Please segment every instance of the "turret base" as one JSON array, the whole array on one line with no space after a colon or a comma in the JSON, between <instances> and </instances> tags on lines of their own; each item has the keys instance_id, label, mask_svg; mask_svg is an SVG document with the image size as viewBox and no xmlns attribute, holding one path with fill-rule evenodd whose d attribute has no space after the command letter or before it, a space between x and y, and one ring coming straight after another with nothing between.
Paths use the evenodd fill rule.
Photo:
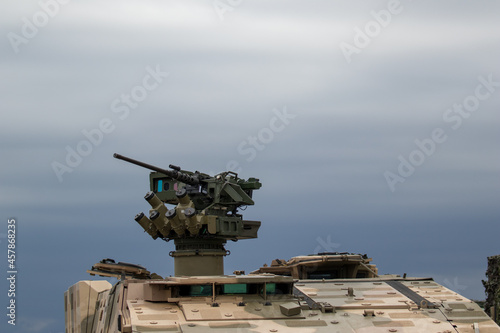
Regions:
<instances>
[{"instance_id":1,"label":"turret base","mask_svg":"<svg viewBox=\"0 0 500 333\"><path fill-rule=\"evenodd\" d=\"M229 253L224 249L225 239L194 239L177 239L174 241L176 246L176 251L171 252L171 256L174 257L174 268L175 276L203 276L224 275L224 267L223 258Z\"/></svg>"}]
</instances>

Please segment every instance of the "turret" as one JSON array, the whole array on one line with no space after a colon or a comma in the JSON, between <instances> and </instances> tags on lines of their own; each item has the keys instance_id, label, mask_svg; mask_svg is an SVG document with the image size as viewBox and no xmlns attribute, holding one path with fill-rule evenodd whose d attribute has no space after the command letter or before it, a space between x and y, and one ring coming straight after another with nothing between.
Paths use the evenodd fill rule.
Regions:
<instances>
[{"instance_id":1,"label":"turret","mask_svg":"<svg viewBox=\"0 0 500 333\"><path fill-rule=\"evenodd\" d=\"M223 257L230 253L223 248L228 240L233 240L257 238L257 232L260 226L260 221L247 221L238 213L238 209L243 206L253 205L252 194L262 186L257 178L240 179L236 173L229 171L212 176L197 171L193 172L182 170L179 166L169 165L170 170L164 169L117 154L113 157L156 171L150 173L150 187L151 191L146 194L145 198L152 207L149 213L149 219L143 212L136 215L135 219L148 234L154 239L160 238L166 241L174 240L176 250L169 253L174 258L175 276L223 275ZM169 209L165 204L176 205Z\"/></svg>"}]
</instances>

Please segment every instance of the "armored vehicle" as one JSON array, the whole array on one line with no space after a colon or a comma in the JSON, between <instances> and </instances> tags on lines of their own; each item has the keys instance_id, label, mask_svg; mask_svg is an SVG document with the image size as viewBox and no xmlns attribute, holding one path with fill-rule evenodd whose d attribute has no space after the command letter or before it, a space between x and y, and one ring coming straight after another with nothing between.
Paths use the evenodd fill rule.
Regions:
<instances>
[{"instance_id":1,"label":"armored vehicle","mask_svg":"<svg viewBox=\"0 0 500 333\"><path fill-rule=\"evenodd\" d=\"M476 303L437 283L430 278L416 278L394 275L380 275L368 256L354 253L323 253L295 257L288 260L278 259L248 274L243 271L236 271L231 275L224 275L223 257L230 253L223 248L227 241L256 238L261 222L244 220L239 211L242 207L253 204L253 192L262 186L257 178L241 179L235 172L225 172L212 176L199 172L186 171L174 165L164 169L116 154L116 158L153 170L150 174L150 191L144 196L151 206L149 217L140 212L134 219L152 239L174 240L175 248L170 254L174 260L175 276L163 278L141 266L104 259L88 270L89 274L117 278L118 282L113 285L106 281L80 281L64 292L66 333L165 332L212 332L216 333L243 332L427 332L500 333L500 329ZM170 210L165 204L175 205Z\"/></svg>"}]
</instances>

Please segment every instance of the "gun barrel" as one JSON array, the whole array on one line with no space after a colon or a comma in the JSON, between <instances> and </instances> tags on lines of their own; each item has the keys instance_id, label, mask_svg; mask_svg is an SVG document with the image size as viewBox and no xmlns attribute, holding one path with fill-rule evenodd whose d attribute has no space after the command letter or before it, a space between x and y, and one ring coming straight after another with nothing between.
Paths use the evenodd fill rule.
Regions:
<instances>
[{"instance_id":1,"label":"gun barrel","mask_svg":"<svg viewBox=\"0 0 500 333\"><path fill-rule=\"evenodd\" d=\"M196 177L176 170L169 170L165 169L146 163L136 160L130 158L116 153L114 153L113 156L115 158L120 159L133 164L155 171L162 173L172 178L180 181L187 184L192 185L200 184L200 180Z\"/></svg>"}]
</instances>

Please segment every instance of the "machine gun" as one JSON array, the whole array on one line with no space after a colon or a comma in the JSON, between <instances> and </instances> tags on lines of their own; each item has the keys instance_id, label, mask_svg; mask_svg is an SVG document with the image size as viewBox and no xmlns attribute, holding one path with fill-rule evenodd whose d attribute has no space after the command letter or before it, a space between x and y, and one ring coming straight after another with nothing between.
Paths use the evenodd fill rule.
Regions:
<instances>
[{"instance_id":1,"label":"machine gun","mask_svg":"<svg viewBox=\"0 0 500 333\"><path fill-rule=\"evenodd\" d=\"M172 170L163 169L140 161L135 160L116 153L112 156L114 157L145 168L161 173L171 178L182 182L186 184L192 185L196 185L200 183L199 174L198 172L195 176L194 175L182 172L181 171L180 167L170 164L169 166Z\"/></svg>"},{"instance_id":2,"label":"machine gun","mask_svg":"<svg viewBox=\"0 0 500 333\"><path fill-rule=\"evenodd\" d=\"M261 222L244 220L238 209L253 204L252 195L254 190L258 190L262 185L257 178L242 179L234 172L228 171L212 176L197 171L193 172L184 170L174 165L169 165L170 170L161 168L114 153L114 157L154 171L150 173L150 191L146 194L145 198L152 207L148 217L142 212L136 215L135 219L153 239L161 238L167 241L173 239L177 249L169 254L175 258L175 275L223 275L223 262L222 257L229 253L223 248L227 240L234 240L256 238ZM175 208L169 209L164 204L174 204Z\"/></svg>"}]
</instances>

